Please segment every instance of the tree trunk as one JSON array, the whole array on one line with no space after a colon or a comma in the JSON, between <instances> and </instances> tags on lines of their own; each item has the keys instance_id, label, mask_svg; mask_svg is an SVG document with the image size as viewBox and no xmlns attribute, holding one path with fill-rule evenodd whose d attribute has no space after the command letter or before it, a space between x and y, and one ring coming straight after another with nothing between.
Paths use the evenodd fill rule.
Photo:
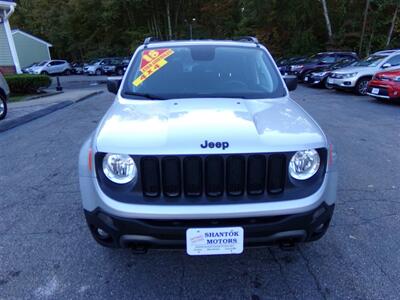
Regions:
<instances>
[{"instance_id":1,"label":"tree trunk","mask_svg":"<svg viewBox=\"0 0 400 300\"><path fill-rule=\"evenodd\" d=\"M168 39L171 40L172 38L172 31L171 24L170 7L169 0L167 0L166 3L167 22L168 30Z\"/></svg>"},{"instance_id":2,"label":"tree trunk","mask_svg":"<svg viewBox=\"0 0 400 300\"><path fill-rule=\"evenodd\" d=\"M332 29L327 6L326 0L321 0L323 8L323 11L325 19L327 29L328 33L329 41L331 43L333 38Z\"/></svg>"},{"instance_id":3,"label":"tree trunk","mask_svg":"<svg viewBox=\"0 0 400 300\"><path fill-rule=\"evenodd\" d=\"M366 56L369 56L370 54L372 43L374 36L374 29L373 29L371 34L370 37L367 49Z\"/></svg>"},{"instance_id":4,"label":"tree trunk","mask_svg":"<svg viewBox=\"0 0 400 300\"><path fill-rule=\"evenodd\" d=\"M367 21L368 13L370 2L370 0L366 0L366 4L364 12L363 24L362 29L360 41L359 50L359 54L361 57L361 54L363 43L365 32Z\"/></svg>"},{"instance_id":5,"label":"tree trunk","mask_svg":"<svg viewBox=\"0 0 400 300\"><path fill-rule=\"evenodd\" d=\"M178 3L177 8L176 6L175 17L174 23L175 33L175 38L178 39L178 33L179 35L178 30L179 30L178 25L179 14L182 3L182 0L180 0Z\"/></svg>"},{"instance_id":6,"label":"tree trunk","mask_svg":"<svg viewBox=\"0 0 400 300\"><path fill-rule=\"evenodd\" d=\"M394 29L396 22L399 6L399 4L397 4L396 7L392 20L390 29L388 35L386 44L386 48L389 47L392 37Z\"/></svg>"}]
</instances>

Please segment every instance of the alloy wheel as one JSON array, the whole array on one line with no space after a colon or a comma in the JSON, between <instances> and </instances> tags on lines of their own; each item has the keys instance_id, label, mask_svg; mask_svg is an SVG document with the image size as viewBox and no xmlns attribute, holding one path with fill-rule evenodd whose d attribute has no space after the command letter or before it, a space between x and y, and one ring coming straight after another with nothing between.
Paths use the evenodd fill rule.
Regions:
<instances>
[{"instance_id":1,"label":"alloy wheel","mask_svg":"<svg viewBox=\"0 0 400 300\"><path fill-rule=\"evenodd\" d=\"M362 80L358 85L358 91L361 95L365 95L367 91L368 81L366 80Z\"/></svg>"}]
</instances>

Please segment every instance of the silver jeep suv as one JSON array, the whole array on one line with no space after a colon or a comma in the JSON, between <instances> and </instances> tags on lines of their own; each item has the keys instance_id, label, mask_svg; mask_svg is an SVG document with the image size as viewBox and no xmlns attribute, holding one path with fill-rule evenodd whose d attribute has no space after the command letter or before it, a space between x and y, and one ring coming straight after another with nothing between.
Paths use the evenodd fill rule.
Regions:
<instances>
[{"instance_id":1,"label":"silver jeep suv","mask_svg":"<svg viewBox=\"0 0 400 300\"><path fill-rule=\"evenodd\" d=\"M297 79L291 76L283 80L268 50L254 38L246 37L237 41L176 41L156 42L149 38L136 51L121 82L109 81L108 90L116 94L115 100L95 131L84 144L80 152L79 169L80 187L84 211L89 228L95 240L102 245L110 247L130 247L142 252L150 248L184 248L189 255L233 254L242 252L244 246L276 244L290 246L299 242L313 241L322 237L328 228L334 210L337 178L333 149L322 130L306 112L290 98L289 91L297 86Z\"/></svg>"}]
</instances>

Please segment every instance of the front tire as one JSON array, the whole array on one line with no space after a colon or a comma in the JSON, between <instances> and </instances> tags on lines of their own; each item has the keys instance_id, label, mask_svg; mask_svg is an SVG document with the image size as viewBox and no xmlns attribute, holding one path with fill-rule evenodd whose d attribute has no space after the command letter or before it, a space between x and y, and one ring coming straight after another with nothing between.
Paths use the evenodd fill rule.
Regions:
<instances>
[{"instance_id":1,"label":"front tire","mask_svg":"<svg viewBox=\"0 0 400 300\"><path fill-rule=\"evenodd\" d=\"M117 69L116 73L117 73L118 76L122 76L124 74L123 69L119 69L121 68Z\"/></svg>"},{"instance_id":2,"label":"front tire","mask_svg":"<svg viewBox=\"0 0 400 300\"><path fill-rule=\"evenodd\" d=\"M356 93L363 96L367 94L367 90L368 84L370 80L371 79L366 78L362 78L358 80L356 86Z\"/></svg>"},{"instance_id":3,"label":"front tire","mask_svg":"<svg viewBox=\"0 0 400 300\"><path fill-rule=\"evenodd\" d=\"M43 71L39 74L43 75L47 75L48 77L49 73L47 71Z\"/></svg>"},{"instance_id":4,"label":"front tire","mask_svg":"<svg viewBox=\"0 0 400 300\"><path fill-rule=\"evenodd\" d=\"M328 78L325 78L324 82L323 83L324 87L329 90L331 90L335 87L334 86L328 83Z\"/></svg>"},{"instance_id":5,"label":"front tire","mask_svg":"<svg viewBox=\"0 0 400 300\"><path fill-rule=\"evenodd\" d=\"M0 97L0 120L4 119L6 117L7 113L7 103L5 97L4 98L1 94Z\"/></svg>"},{"instance_id":6,"label":"front tire","mask_svg":"<svg viewBox=\"0 0 400 300\"><path fill-rule=\"evenodd\" d=\"M102 74L102 73L101 69L97 69L95 72L96 77L97 76L101 76Z\"/></svg>"},{"instance_id":7,"label":"front tire","mask_svg":"<svg viewBox=\"0 0 400 300\"><path fill-rule=\"evenodd\" d=\"M305 77L310 76L312 72L313 71L307 71L303 73L300 77L300 79L302 83L306 83L304 81Z\"/></svg>"}]
</instances>

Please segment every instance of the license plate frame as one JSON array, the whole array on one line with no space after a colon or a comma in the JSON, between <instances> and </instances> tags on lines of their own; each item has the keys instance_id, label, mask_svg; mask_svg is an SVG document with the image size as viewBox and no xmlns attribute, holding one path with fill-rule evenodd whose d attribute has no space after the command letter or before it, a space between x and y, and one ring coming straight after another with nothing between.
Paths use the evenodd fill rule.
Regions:
<instances>
[{"instance_id":1,"label":"license plate frame","mask_svg":"<svg viewBox=\"0 0 400 300\"><path fill-rule=\"evenodd\" d=\"M189 228L186 232L186 251L188 255L193 256L216 255L223 255L240 254L243 252L244 244L244 231L243 227L237 226L232 227L223 227L201 228Z\"/></svg>"}]
</instances>

